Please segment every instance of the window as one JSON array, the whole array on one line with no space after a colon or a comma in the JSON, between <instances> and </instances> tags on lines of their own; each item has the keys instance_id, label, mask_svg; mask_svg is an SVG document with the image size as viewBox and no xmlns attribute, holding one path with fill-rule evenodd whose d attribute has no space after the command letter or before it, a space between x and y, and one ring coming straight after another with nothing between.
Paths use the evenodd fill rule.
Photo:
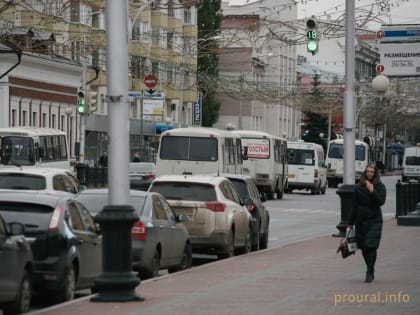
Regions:
<instances>
[{"instance_id":1,"label":"window","mask_svg":"<svg viewBox=\"0 0 420 315\"><path fill-rule=\"evenodd\" d=\"M218 161L218 150L217 146L218 140L215 138L189 137L177 136L178 137L164 136L161 141L161 145L160 158L170 160L180 160L203 161Z\"/></svg>"},{"instance_id":2,"label":"window","mask_svg":"<svg viewBox=\"0 0 420 315\"><path fill-rule=\"evenodd\" d=\"M298 149L289 149L287 150L288 156L288 162L289 164L302 165L314 165L314 151L312 150Z\"/></svg>"},{"instance_id":3,"label":"window","mask_svg":"<svg viewBox=\"0 0 420 315\"><path fill-rule=\"evenodd\" d=\"M70 215L70 223L69 221L70 227L74 230L82 231L85 229L84 226L83 221L77 207L73 202L68 204L68 208Z\"/></svg>"},{"instance_id":4,"label":"window","mask_svg":"<svg viewBox=\"0 0 420 315\"><path fill-rule=\"evenodd\" d=\"M329 149L328 156L330 158L344 159L343 158L343 146L342 144L338 144L332 143Z\"/></svg>"},{"instance_id":5,"label":"window","mask_svg":"<svg viewBox=\"0 0 420 315\"><path fill-rule=\"evenodd\" d=\"M151 191L160 193L162 195L167 199L179 200L202 201L213 201L217 200L215 189L212 185L198 183L176 182L157 182L152 185Z\"/></svg>"},{"instance_id":6,"label":"window","mask_svg":"<svg viewBox=\"0 0 420 315\"><path fill-rule=\"evenodd\" d=\"M153 213L152 215L154 219L159 220L167 220L167 216L163 207L158 197L157 196L153 196Z\"/></svg>"},{"instance_id":7,"label":"window","mask_svg":"<svg viewBox=\"0 0 420 315\"><path fill-rule=\"evenodd\" d=\"M366 150L365 146L360 145L356 145L355 150L355 160L364 161L366 160Z\"/></svg>"}]
</instances>

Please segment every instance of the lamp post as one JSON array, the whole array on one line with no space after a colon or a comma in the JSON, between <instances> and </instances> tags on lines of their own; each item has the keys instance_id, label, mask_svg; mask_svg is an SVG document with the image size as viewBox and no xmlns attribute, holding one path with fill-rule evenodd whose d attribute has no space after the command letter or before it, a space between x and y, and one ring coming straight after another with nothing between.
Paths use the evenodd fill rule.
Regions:
<instances>
[{"instance_id":1,"label":"lamp post","mask_svg":"<svg viewBox=\"0 0 420 315\"><path fill-rule=\"evenodd\" d=\"M389 80L386 76L382 75L377 75L372 81L372 87L376 92L380 94L380 102L384 104L384 107L386 107L386 102L383 102L383 95L387 90L389 86ZM382 159L383 167L383 171L385 171L386 167L386 138L388 113L387 112L387 108L385 108L385 115L383 127L383 152Z\"/></svg>"}]
</instances>

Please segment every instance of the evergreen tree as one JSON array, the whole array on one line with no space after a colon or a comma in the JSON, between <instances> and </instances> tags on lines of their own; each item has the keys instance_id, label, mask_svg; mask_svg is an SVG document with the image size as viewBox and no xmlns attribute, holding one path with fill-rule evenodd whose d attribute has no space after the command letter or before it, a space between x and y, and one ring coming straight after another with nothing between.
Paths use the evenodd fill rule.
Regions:
<instances>
[{"instance_id":1,"label":"evergreen tree","mask_svg":"<svg viewBox=\"0 0 420 315\"><path fill-rule=\"evenodd\" d=\"M218 44L215 38L220 32L220 28L223 17L221 10L221 0L202 0L198 9L198 39L199 37L198 47L197 76L198 88L202 95L202 125L210 127L218 120L220 107L220 101L215 98L217 88L218 76L218 63L219 59L218 50Z\"/></svg>"}]
</instances>

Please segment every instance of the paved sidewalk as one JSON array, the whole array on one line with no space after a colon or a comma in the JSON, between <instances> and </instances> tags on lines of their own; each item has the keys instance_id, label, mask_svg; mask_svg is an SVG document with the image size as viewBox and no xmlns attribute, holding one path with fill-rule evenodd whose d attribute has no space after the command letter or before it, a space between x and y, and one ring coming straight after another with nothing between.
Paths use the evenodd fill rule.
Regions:
<instances>
[{"instance_id":1,"label":"paved sidewalk","mask_svg":"<svg viewBox=\"0 0 420 315\"><path fill-rule=\"evenodd\" d=\"M87 297L31 314L59 315L117 315L214 315L254 315L258 314L271 315L301 315L305 314L318 315L336 314L343 315L367 314L372 315L420 315L420 227L398 226L394 218L384 222L383 237L376 266L375 279L373 283L364 283L365 266L360 252L344 260L335 251L340 240L330 236L319 237L302 241L289 245L257 252L197 267L190 270L145 281L136 289L146 300L142 302L114 303L92 303Z\"/></svg>"}]
</instances>

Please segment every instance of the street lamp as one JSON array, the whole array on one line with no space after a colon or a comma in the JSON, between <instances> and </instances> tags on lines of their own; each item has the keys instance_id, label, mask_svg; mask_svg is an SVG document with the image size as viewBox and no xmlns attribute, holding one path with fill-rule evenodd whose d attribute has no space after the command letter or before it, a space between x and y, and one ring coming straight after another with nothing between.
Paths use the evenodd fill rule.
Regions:
<instances>
[{"instance_id":1,"label":"street lamp","mask_svg":"<svg viewBox=\"0 0 420 315\"><path fill-rule=\"evenodd\" d=\"M383 95L387 90L389 86L389 80L386 76L382 75L377 75L372 81L372 87L376 92L380 94L380 101L382 104L383 100ZM385 115L383 129L383 152L382 159L383 171L385 171L386 165L386 147L387 117L387 108L385 108ZM384 103L384 107L386 107L385 101Z\"/></svg>"}]
</instances>

